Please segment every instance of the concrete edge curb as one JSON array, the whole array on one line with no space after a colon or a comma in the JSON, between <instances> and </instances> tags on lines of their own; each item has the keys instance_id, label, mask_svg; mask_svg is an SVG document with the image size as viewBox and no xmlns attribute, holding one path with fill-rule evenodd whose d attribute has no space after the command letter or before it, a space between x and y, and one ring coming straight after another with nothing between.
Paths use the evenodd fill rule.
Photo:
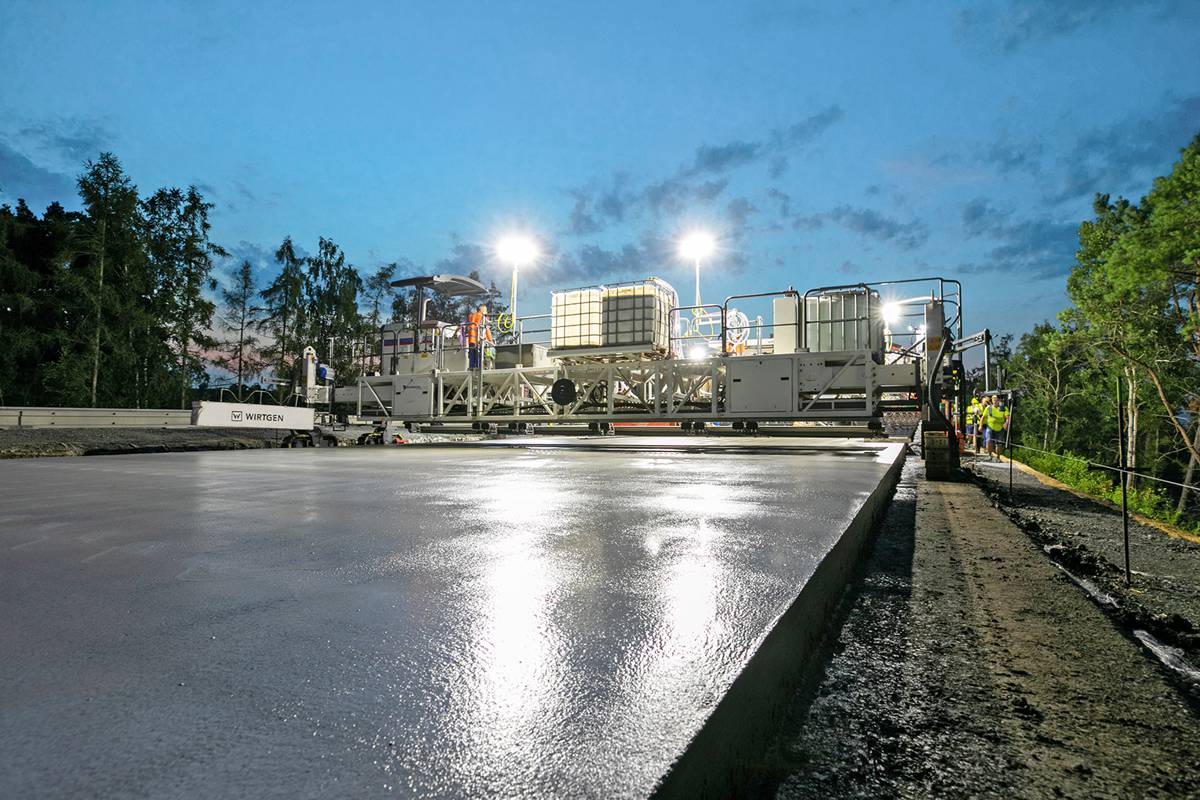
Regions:
<instances>
[{"instance_id":1,"label":"concrete edge curb","mask_svg":"<svg viewBox=\"0 0 1200 800\"><path fill-rule=\"evenodd\" d=\"M749 759L762 752L787 699L797 689L820 646L869 537L885 511L886 503L898 485L907 457L907 449L902 447L896 460L861 507L837 543L827 553L792 603L775 621L735 680L693 739L656 786L653 798L737 797L750 778L745 767Z\"/></svg>"}]
</instances>

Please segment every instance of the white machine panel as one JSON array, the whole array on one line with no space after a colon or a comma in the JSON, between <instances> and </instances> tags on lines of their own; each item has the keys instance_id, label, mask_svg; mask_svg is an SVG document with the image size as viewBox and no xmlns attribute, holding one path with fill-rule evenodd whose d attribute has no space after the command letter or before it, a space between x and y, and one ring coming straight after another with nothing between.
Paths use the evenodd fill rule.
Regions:
<instances>
[{"instance_id":1,"label":"white machine panel","mask_svg":"<svg viewBox=\"0 0 1200 800\"><path fill-rule=\"evenodd\" d=\"M314 409L291 406L250 404L204 401L193 402L191 425L206 427L261 428L287 430L312 430L314 426Z\"/></svg>"},{"instance_id":2,"label":"white machine panel","mask_svg":"<svg viewBox=\"0 0 1200 800\"><path fill-rule=\"evenodd\" d=\"M396 377L394 381L394 393L392 411L392 416L427 416L432 414L433 404L433 380L430 376L410 375Z\"/></svg>"},{"instance_id":3,"label":"white machine panel","mask_svg":"<svg viewBox=\"0 0 1200 800\"><path fill-rule=\"evenodd\" d=\"M739 414L782 412L792 411L794 407L793 359L789 356L765 356L733 358L727 360L727 385L726 408L730 413Z\"/></svg>"},{"instance_id":4,"label":"white machine panel","mask_svg":"<svg viewBox=\"0 0 1200 800\"><path fill-rule=\"evenodd\" d=\"M798 317L799 305L796 297L792 296L776 297L773 302L773 325L771 333L774 345L773 350L774 354L790 354L796 352L798 345Z\"/></svg>"}]
</instances>

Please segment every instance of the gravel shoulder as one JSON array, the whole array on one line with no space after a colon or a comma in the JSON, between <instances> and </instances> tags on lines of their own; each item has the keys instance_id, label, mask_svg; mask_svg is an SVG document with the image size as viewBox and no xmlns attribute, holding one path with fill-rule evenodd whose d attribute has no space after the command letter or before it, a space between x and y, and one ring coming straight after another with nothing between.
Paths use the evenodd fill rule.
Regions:
<instances>
[{"instance_id":1,"label":"gravel shoulder","mask_svg":"<svg viewBox=\"0 0 1200 800\"><path fill-rule=\"evenodd\" d=\"M0 458L16 458L207 450L255 449L279 446L287 431L249 429L197 428L147 428L111 427L53 428L18 428L0 429Z\"/></svg>"},{"instance_id":2,"label":"gravel shoulder","mask_svg":"<svg viewBox=\"0 0 1200 800\"><path fill-rule=\"evenodd\" d=\"M1200 794L1200 716L1141 647L1115 626L975 484L924 482L920 462L912 458L860 575L843 604L843 618L819 683L797 695L783 717L776 742L764 762L763 793L780 798L829 797L1174 797Z\"/></svg>"},{"instance_id":3,"label":"gravel shoulder","mask_svg":"<svg viewBox=\"0 0 1200 800\"><path fill-rule=\"evenodd\" d=\"M1035 475L1013 469L1013 498L1008 498L1008 463L980 461L967 462L994 504L1058 562L1074 574L1092 582L1113 600L1111 611L1127 628L1148 630L1161 641L1181 650L1193 667L1200 663L1200 543L1168 535L1162 529L1130 519L1130 561L1133 578L1131 586L1125 585L1123 531L1120 510L1042 482Z\"/></svg>"}]
</instances>

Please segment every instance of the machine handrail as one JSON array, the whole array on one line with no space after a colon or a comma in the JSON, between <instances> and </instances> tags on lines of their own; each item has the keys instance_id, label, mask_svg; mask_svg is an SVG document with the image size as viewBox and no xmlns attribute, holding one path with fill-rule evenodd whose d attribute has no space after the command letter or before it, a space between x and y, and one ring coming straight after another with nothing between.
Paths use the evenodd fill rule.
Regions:
<instances>
[{"instance_id":1,"label":"machine handrail","mask_svg":"<svg viewBox=\"0 0 1200 800\"><path fill-rule=\"evenodd\" d=\"M691 333L692 325L688 326L687 332L681 335L676 335L672 324L673 318L680 312L693 311L694 319L698 319L701 315L694 312L712 310L719 311L719 321L721 328L720 336L724 342L726 322L725 310L722 305L715 303L697 305L677 306L672 307L668 313L669 341L669 349L674 352L673 342L700 339L708 342L712 337L697 333ZM717 315L707 314L704 315L711 318Z\"/></svg>"},{"instance_id":2,"label":"machine handrail","mask_svg":"<svg viewBox=\"0 0 1200 800\"><path fill-rule=\"evenodd\" d=\"M754 293L727 296L722 307L725 320L729 319L729 306L732 300L757 299L769 297L791 297L796 300L797 312L796 322L792 323L756 323L760 330L765 327L775 328L781 326L795 326L797 330L797 344L798 348L802 339L801 325L802 315L800 308L799 291L789 286L788 290ZM753 325L747 315L747 325L722 325L722 354L729 353L728 330L752 329ZM761 353L761 334L760 334L759 349Z\"/></svg>"}]
</instances>

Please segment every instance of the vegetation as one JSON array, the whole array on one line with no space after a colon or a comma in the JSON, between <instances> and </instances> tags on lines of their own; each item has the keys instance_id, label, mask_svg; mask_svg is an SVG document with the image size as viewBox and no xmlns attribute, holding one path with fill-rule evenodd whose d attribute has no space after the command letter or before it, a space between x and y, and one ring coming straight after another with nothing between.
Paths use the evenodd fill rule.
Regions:
<instances>
[{"instance_id":1,"label":"vegetation","mask_svg":"<svg viewBox=\"0 0 1200 800\"><path fill-rule=\"evenodd\" d=\"M1200 473L1200 135L1184 151L1169 175L1156 179L1150 192L1138 204L1098 194L1094 204L1094 218L1081 223L1075 264L1067 281L1072 306L1059 314L1057 323L1044 323L1022 337L1015 350L999 359L1011 387L1019 389L1016 443L1112 466L1119 462L1118 413L1124 417L1129 465L1141 474L1194 486ZM1196 494L1133 477L1133 503L1140 511L1161 519L1195 526ZM1112 499L1113 481L1089 472L1082 461L1017 450L1018 457L1081 490ZM1122 404L1117 406L1117 383L1121 384Z\"/></svg>"},{"instance_id":2,"label":"vegetation","mask_svg":"<svg viewBox=\"0 0 1200 800\"><path fill-rule=\"evenodd\" d=\"M375 349L374 332L389 321L413 322L412 292L397 292L390 282L400 272L416 271L411 263L384 265L364 280L333 239L321 237L309 256L286 236L274 254L280 271L260 290L250 262L240 263L229 286L219 287L213 270L229 254L209 238L212 206L196 187L166 187L142 197L114 155L105 153L86 164L77 182L82 210L70 211L54 202L40 218L20 200L15 208L0 205L0 353L0 404L99 407L185 407L220 382L226 382L235 397L245 397L262 378L276 387L279 400L288 394L295 361L308 344L345 379L352 379ZM465 303L434 295L430 304L431 315L448 323L466 318ZM495 314L505 307L492 301Z\"/></svg>"}]
</instances>

